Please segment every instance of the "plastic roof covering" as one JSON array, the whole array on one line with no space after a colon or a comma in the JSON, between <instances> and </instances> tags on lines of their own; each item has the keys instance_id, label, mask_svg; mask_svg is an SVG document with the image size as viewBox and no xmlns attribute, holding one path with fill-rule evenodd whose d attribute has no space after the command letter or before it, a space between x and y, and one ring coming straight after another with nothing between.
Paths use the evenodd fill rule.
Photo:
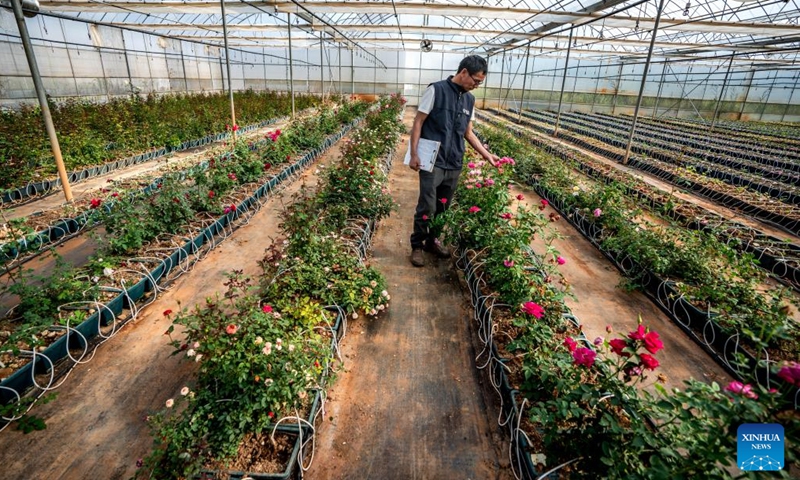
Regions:
<instances>
[{"instance_id":1,"label":"plastic roof covering","mask_svg":"<svg viewBox=\"0 0 800 480\"><path fill-rule=\"evenodd\" d=\"M240 47L284 47L288 41L287 22L292 22L292 42L298 47L319 45L320 38L330 45L358 49L419 51L421 39L431 39L434 51L496 55L502 52L524 55L527 47L555 55L566 55L571 25L575 25L570 55L582 58L639 57L647 54L659 0L558 0L551 2L541 0L342 1L226 0L229 45ZM664 7L653 51L656 57L727 61L733 54L736 61L767 61L792 68L796 63L800 46L800 0L664 0ZM220 2L212 0L40 0L41 10L100 23L142 30L178 38L221 44L223 40Z\"/></svg>"}]
</instances>

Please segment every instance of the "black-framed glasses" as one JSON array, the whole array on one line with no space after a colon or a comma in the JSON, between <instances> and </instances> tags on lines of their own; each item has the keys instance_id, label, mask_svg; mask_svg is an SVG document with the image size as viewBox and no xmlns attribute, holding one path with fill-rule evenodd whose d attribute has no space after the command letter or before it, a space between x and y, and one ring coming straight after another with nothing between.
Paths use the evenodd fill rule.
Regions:
<instances>
[{"instance_id":1,"label":"black-framed glasses","mask_svg":"<svg viewBox=\"0 0 800 480\"><path fill-rule=\"evenodd\" d=\"M481 85L482 84L484 80L476 80L474 76L470 75L470 77L474 83L476 87Z\"/></svg>"}]
</instances>

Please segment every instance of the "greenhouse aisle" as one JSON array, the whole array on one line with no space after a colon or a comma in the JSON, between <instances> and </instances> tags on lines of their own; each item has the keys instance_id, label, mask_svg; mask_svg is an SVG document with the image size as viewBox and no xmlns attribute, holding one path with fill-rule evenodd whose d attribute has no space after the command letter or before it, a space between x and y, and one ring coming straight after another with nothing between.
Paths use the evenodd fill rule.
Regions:
<instances>
[{"instance_id":1,"label":"greenhouse aisle","mask_svg":"<svg viewBox=\"0 0 800 480\"><path fill-rule=\"evenodd\" d=\"M386 276L392 300L390 308L379 317L351 321L343 347L344 369L331 390L324 421L319 428L314 462L304 478L313 479L511 479L507 458L507 442L496 422L497 408L486 404L493 398L485 398L481 378L483 373L475 369L471 315L464 292L460 289L449 261L427 257L428 265L417 269L409 263L412 212L417 202L418 175L402 164L408 139L406 135L396 154L390 180L392 194L399 207L390 217L381 221L373 242L373 263ZM405 122L410 127L415 110L407 108Z\"/></svg>"},{"instance_id":2,"label":"greenhouse aisle","mask_svg":"<svg viewBox=\"0 0 800 480\"><path fill-rule=\"evenodd\" d=\"M139 318L102 346L88 364L76 367L63 385L56 390L58 396L52 403L36 405L32 412L47 421L47 430L25 435L12 427L0 433L0 460L4 478L24 479L77 480L92 479L119 480L132 478L136 471L136 461L148 455L153 441L143 417L162 408L166 400L178 396L181 388L194 377L194 363L182 360L182 356L171 356L173 349L164 333L171 323L162 315L166 309L179 310L178 303L189 307L218 292L223 293L224 271L243 270L245 275L256 275L261 271L257 264L267 246L278 234L278 214L303 183L310 186L316 184L315 166L339 157L340 142L276 197L272 198L253 218L173 284L140 314Z\"/></svg>"}]
</instances>

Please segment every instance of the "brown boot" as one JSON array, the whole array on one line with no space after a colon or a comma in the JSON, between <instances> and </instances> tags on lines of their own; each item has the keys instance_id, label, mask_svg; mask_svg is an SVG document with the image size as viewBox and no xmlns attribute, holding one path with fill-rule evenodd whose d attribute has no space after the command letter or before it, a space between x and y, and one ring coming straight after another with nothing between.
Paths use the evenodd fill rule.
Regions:
<instances>
[{"instance_id":1,"label":"brown boot","mask_svg":"<svg viewBox=\"0 0 800 480\"><path fill-rule=\"evenodd\" d=\"M442 245L438 239L433 240L425 245L425 250L436 255L441 258L450 258L451 254L450 250Z\"/></svg>"},{"instance_id":2,"label":"brown boot","mask_svg":"<svg viewBox=\"0 0 800 480\"><path fill-rule=\"evenodd\" d=\"M411 263L416 267L422 267L425 265L423 249L421 248L413 248L411 256Z\"/></svg>"}]
</instances>

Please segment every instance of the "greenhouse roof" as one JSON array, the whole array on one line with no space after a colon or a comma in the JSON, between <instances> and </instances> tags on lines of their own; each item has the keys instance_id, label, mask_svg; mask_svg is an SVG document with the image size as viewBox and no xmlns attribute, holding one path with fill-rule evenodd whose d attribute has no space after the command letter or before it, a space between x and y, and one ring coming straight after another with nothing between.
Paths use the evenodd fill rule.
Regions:
<instances>
[{"instance_id":1,"label":"greenhouse roof","mask_svg":"<svg viewBox=\"0 0 800 480\"><path fill-rule=\"evenodd\" d=\"M288 44L288 21L292 26L292 40L298 46L318 46L321 39L331 46L375 50L419 51L421 40L430 40L433 51L495 55L507 52L523 55L528 48L554 55L564 55L569 45L573 54L584 58L639 57L647 55L659 7L659 0L561 0L551 3L530 0L372 1L332 1L238 0L225 2L230 44L239 48L284 47ZM796 0L778 1L665 0L654 46L654 56L680 59L732 59L750 62L769 62L793 68L800 48L800 9ZM42 13L68 16L93 23L113 25L181 39L217 44L223 43L220 2L208 0L163 1L89 0L40 0Z\"/></svg>"}]
</instances>

